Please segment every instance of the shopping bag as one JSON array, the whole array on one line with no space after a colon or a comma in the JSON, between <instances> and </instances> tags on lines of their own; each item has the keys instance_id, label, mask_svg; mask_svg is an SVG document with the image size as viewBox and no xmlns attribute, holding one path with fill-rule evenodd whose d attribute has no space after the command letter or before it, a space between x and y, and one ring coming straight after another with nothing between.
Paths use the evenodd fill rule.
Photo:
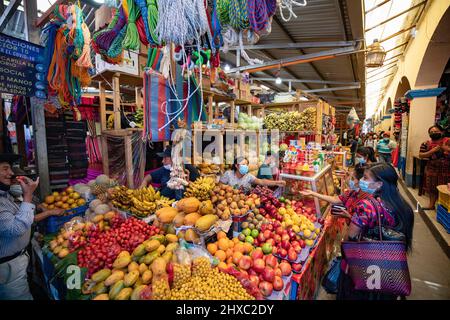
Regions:
<instances>
[{"instance_id":1,"label":"shopping bag","mask_svg":"<svg viewBox=\"0 0 450 320\"><path fill-rule=\"evenodd\" d=\"M323 277L322 285L325 290L328 294L337 294L340 274L341 274L341 262L342 258L341 257L337 257L332 260L332 261L328 270L324 278Z\"/></svg>"}]
</instances>

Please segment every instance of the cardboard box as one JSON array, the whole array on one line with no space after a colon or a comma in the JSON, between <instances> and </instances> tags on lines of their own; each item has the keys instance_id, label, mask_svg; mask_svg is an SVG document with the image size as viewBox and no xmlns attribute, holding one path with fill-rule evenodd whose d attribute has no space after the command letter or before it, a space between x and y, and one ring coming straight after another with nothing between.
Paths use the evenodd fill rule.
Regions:
<instances>
[{"instance_id":1,"label":"cardboard box","mask_svg":"<svg viewBox=\"0 0 450 320\"><path fill-rule=\"evenodd\" d=\"M250 85L249 83L245 83L241 80L237 83L239 83L239 90L248 91L250 91Z\"/></svg>"},{"instance_id":2,"label":"cardboard box","mask_svg":"<svg viewBox=\"0 0 450 320\"><path fill-rule=\"evenodd\" d=\"M111 22L114 15L114 9L103 4L100 8L95 11L95 31L97 31L102 28L109 24Z\"/></svg>"},{"instance_id":3,"label":"cardboard box","mask_svg":"<svg viewBox=\"0 0 450 320\"><path fill-rule=\"evenodd\" d=\"M125 51L124 53L124 57L123 61L121 65L116 65L110 64L104 61L98 53L95 57L95 62L96 72L99 73L106 71L116 71L126 73L132 75L139 76L139 66L138 68L139 61L137 53Z\"/></svg>"}]
</instances>

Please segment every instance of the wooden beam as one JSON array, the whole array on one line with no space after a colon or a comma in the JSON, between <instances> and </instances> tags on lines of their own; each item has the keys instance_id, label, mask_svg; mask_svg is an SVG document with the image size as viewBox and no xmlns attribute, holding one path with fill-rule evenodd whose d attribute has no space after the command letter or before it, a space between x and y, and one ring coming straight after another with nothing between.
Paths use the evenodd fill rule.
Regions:
<instances>
[{"instance_id":1,"label":"wooden beam","mask_svg":"<svg viewBox=\"0 0 450 320\"><path fill-rule=\"evenodd\" d=\"M125 161L125 170L127 182L127 186L131 189L134 189L134 178L133 157L132 143L131 139L131 135L129 135L124 137L124 141Z\"/></svg>"},{"instance_id":2,"label":"wooden beam","mask_svg":"<svg viewBox=\"0 0 450 320\"><path fill-rule=\"evenodd\" d=\"M230 102L230 109L231 107L230 113L231 123L234 128L235 120L235 102L234 100Z\"/></svg>"},{"instance_id":3,"label":"wooden beam","mask_svg":"<svg viewBox=\"0 0 450 320\"><path fill-rule=\"evenodd\" d=\"M208 98L208 123L211 124L213 123L213 95L209 95Z\"/></svg>"},{"instance_id":4,"label":"wooden beam","mask_svg":"<svg viewBox=\"0 0 450 320\"><path fill-rule=\"evenodd\" d=\"M102 133L101 138L101 143L102 161L103 173L108 176L109 176L109 159L108 148L108 144L107 140L108 136Z\"/></svg>"},{"instance_id":5,"label":"wooden beam","mask_svg":"<svg viewBox=\"0 0 450 320\"><path fill-rule=\"evenodd\" d=\"M121 122L120 101L120 86L119 75L117 74L115 75L114 75L112 79L113 92L114 98L113 96L113 101L114 121L114 129L116 130L120 130L121 128Z\"/></svg>"},{"instance_id":6,"label":"wooden beam","mask_svg":"<svg viewBox=\"0 0 450 320\"><path fill-rule=\"evenodd\" d=\"M106 107L106 93L104 84L100 80L99 85L99 92L100 112L100 116L101 130L102 132L106 130L107 130L107 126Z\"/></svg>"}]
</instances>

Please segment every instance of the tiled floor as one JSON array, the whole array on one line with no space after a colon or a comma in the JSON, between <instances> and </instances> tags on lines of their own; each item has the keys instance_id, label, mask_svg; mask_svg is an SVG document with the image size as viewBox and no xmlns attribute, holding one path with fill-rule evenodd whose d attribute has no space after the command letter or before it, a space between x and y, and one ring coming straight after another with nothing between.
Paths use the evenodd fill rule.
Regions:
<instances>
[{"instance_id":1,"label":"tiled floor","mask_svg":"<svg viewBox=\"0 0 450 320\"><path fill-rule=\"evenodd\" d=\"M408 261L412 280L412 293L408 300L450 299L450 261L424 221L418 212L416 213L414 227L413 250L409 257ZM318 299L327 300L335 299L335 295L329 295L322 289L319 294ZM429 215L433 215L435 221L435 215L434 211L428 211ZM419 201L422 205L422 200L427 202L427 198L419 199ZM408 197L404 196L407 201L411 204ZM401 189L403 195L405 191Z\"/></svg>"}]
</instances>

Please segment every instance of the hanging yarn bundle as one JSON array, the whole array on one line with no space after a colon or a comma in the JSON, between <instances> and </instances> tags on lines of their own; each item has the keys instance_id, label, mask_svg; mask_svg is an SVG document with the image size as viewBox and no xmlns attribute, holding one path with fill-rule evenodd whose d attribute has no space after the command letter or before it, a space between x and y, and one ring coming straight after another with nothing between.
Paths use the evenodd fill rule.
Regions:
<instances>
[{"instance_id":1,"label":"hanging yarn bundle","mask_svg":"<svg viewBox=\"0 0 450 320\"><path fill-rule=\"evenodd\" d=\"M138 21L139 24L142 23L145 31L145 37L146 41L144 42L140 31L140 41L145 44L145 42L149 43L153 43L153 41L152 37L150 33L149 23L148 14L148 9L147 0L135 0L136 4L139 8L141 13L141 15ZM139 30L139 25L138 28Z\"/></svg>"},{"instance_id":2,"label":"hanging yarn bundle","mask_svg":"<svg viewBox=\"0 0 450 320\"><path fill-rule=\"evenodd\" d=\"M140 42L144 45L147 46L149 45L149 41L146 34L145 26L145 22L142 15L140 15L136 23L137 28Z\"/></svg>"},{"instance_id":3,"label":"hanging yarn bundle","mask_svg":"<svg viewBox=\"0 0 450 320\"><path fill-rule=\"evenodd\" d=\"M92 66L90 58L90 44L91 38L89 30L84 21L82 10L77 5L59 5L55 7L54 16L55 17L43 31L47 37L47 44L53 47L53 52L47 51L46 58L50 59L51 52L51 60L48 64L47 80L50 94L57 93L61 105L74 107L80 103L81 95L81 88L89 85L91 80L88 71Z\"/></svg>"},{"instance_id":4,"label":"hanging yarn bundle","mask_svg":"<svg viewBox=\"0 0 450 320\"><path fill-rule=\"evenodd\" d=\"M159 14L158 9L157 0L147 0L148 21L150 37L151 37L151 41L149 42L156 44L160 44L159 38L156 32L156 28L158 23L159 18Z\"/></svg>"},{"instance_id":5,"label":"hanging yarn bundle","mask_svg":"<svg viewBox=\"0 0 450 320\"><path fill-rule=\"evenodd\" d=\"M283 20L286 22L291 21L292 17L297 18L297 16L294 11L293 8L294 5L298 6L303 7L307 5L307 1L303 0L302 2L298 2L293 0L280 0L280 14ZM284 15L283 10L284 10L287 9L290 15L286 18Z\"/></svg>"},{"instance_id":6,"label":"hanging yarn bundle","mask_svg":"<svg viewBox=\"0 0 450 320\"><path fill-rule=\"evenodd\" d=\"M136 5L134 0L124 0L124 3L126 3L128 10L128 23L127 28L126 35L123 41L123 45L124 49L133 50L139 50L140 46L139 33L137 27L136 22L140 14L140 8Z\"/></svg>"}]
</instances>

